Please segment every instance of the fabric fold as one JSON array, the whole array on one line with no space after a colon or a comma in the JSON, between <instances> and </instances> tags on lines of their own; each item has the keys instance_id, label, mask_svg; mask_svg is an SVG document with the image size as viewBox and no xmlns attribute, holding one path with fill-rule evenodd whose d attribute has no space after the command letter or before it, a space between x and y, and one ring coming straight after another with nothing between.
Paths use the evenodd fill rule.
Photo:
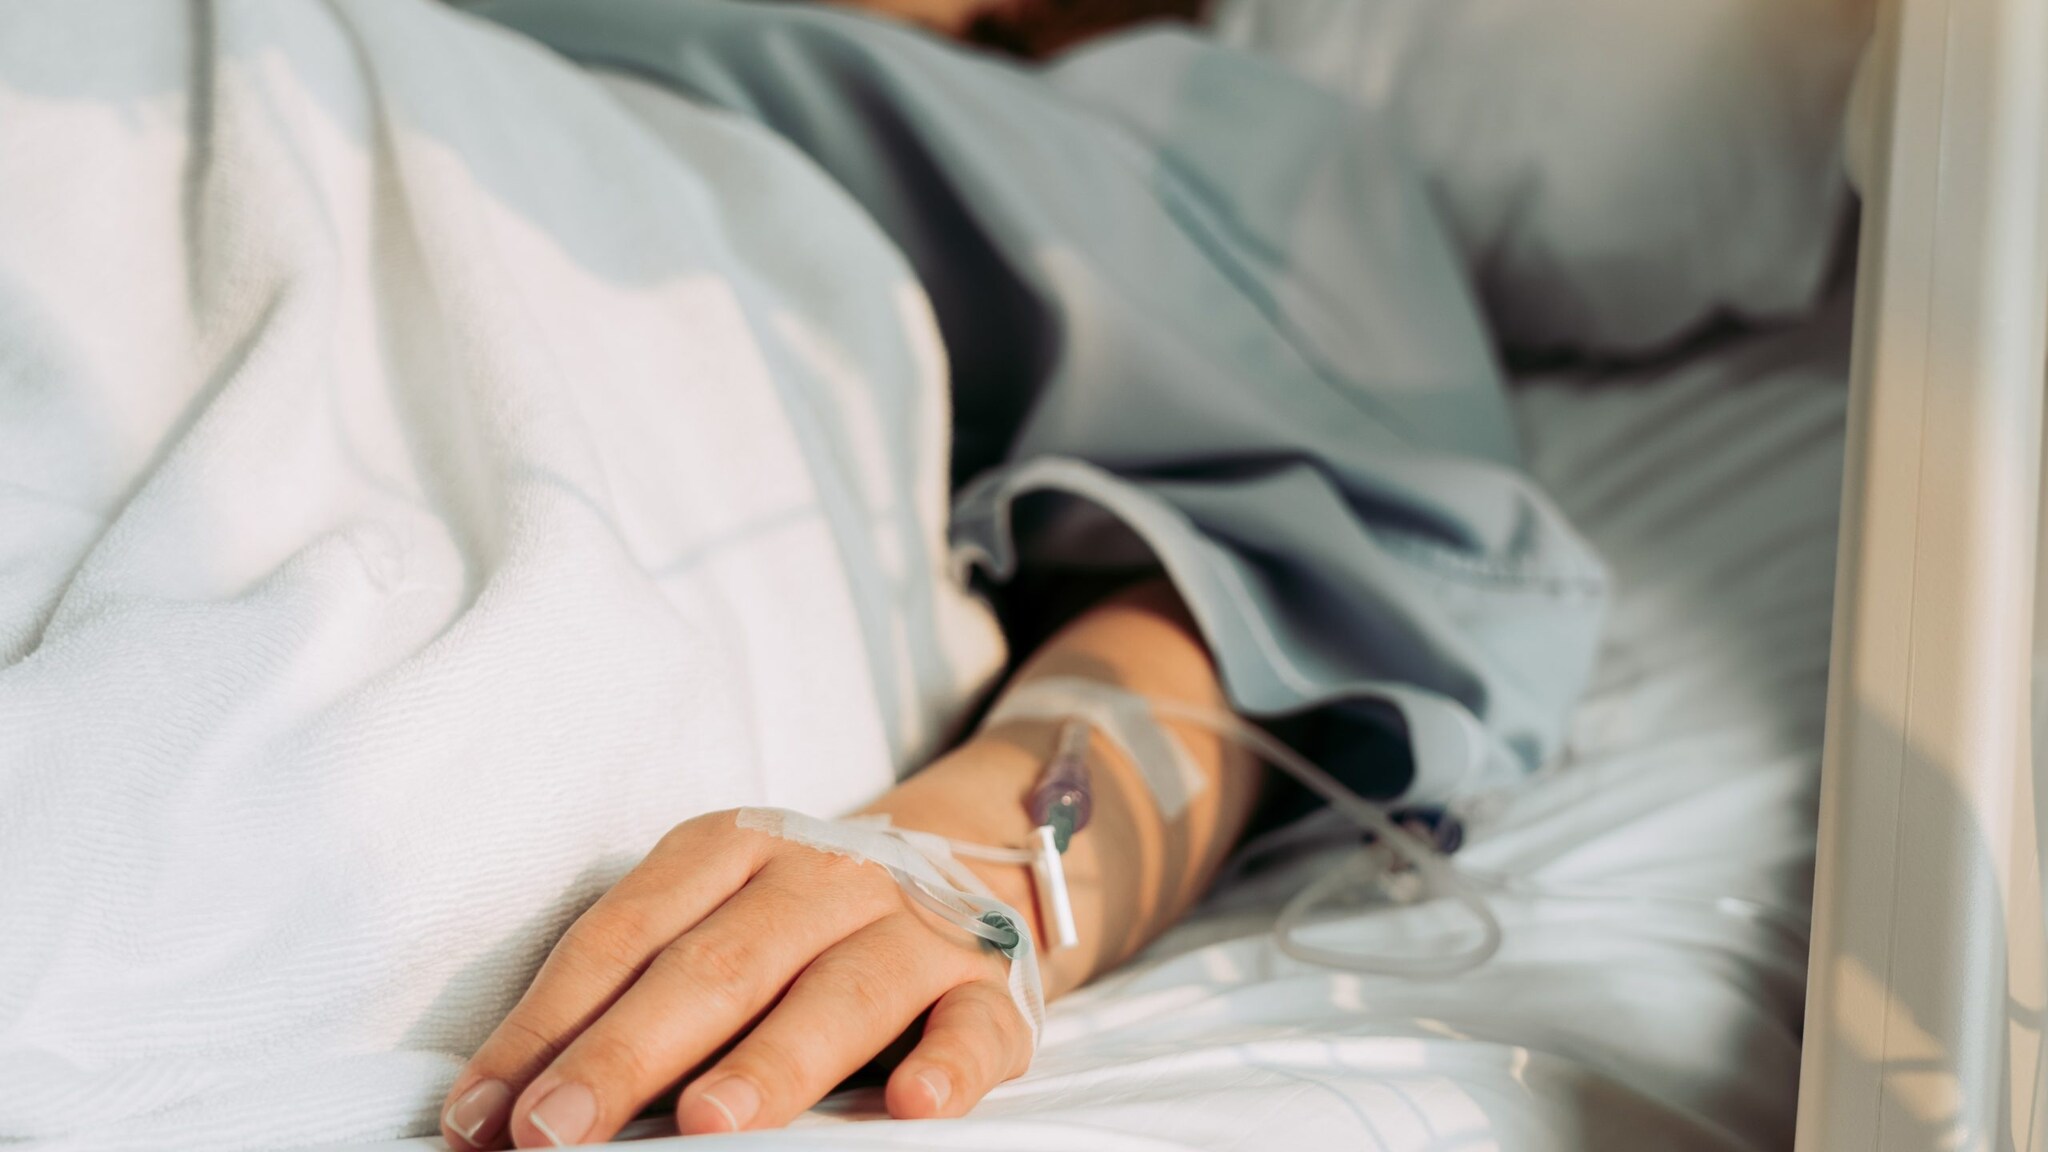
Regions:
<instances>
[{"instance_id":1,"label":"fabric fold","mask_svg":"<svg viewBox=\"0 0 2048 1152\"><path fill-rule=\"evenodd\" d=\"M1510 781L1547 758L1590 665L1607 591L1603 566L1516 462L1515 438L1494 356L1458 258L1397 137L1277 67L1174 31L1143 31L1109 40L1040 71L957 49L907 29L822 7L699 0L502 0L481 10L588 64L626 69L763 124L795 144L859 201L904 252L931 294L954 370L955 551L996 581L1033 567L1163 567L1200 623L1237 707L1267 717L1324 708L1401 734L1473 731L1472 753L1448 764L1356 764L1348 777L1360 790L1430 804Z\"/></svg>"}]
</instances>

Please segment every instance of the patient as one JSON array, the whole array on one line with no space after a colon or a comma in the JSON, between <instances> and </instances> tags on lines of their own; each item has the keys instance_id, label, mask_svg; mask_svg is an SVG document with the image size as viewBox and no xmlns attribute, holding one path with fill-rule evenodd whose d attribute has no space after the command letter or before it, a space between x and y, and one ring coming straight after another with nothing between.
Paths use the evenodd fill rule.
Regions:
<instances>
[{"instance_id":1,"label":"patient","mask_svg":"<svg viewBox=\"0 0 2048 1152\"><path fill-rule=\"evenodd\" d=\"M1357 922L1262 938L1287 876L1227 894L1233 917L1178 936L1229 951L1288 1005L1242 1032L1239 997L1151 996L1177 970L1229 985L1223 951L1195 951L1095 1019L1042 1021L1042 1003L1131 960L1191 909L1245 833L1303 808L1238 746L1168 719L1188 770L1171 800L1117 732L1090 735L1093 818L1063 856L1078 929L1064 947L1024 866L962 855L946 884L988 900L950 921L883 867L806 846L775 827L1017 848L1038 832L1026 798L1071 726L1023 703L1055 680L1241 715L1273 728L1356 795L1427 809L1517 785L1558 751L1597 648L1607 583L1599 558L1526 474L1475 267L1402 122L1186 25L1199 0L411 0L226 4L0 4L0 935L0 1143L255 1150L441 1134L458 1151L604 1142L645 1111L698 1135L784 1126L864 1072L899 1119L978 1117L919 1143L1014 1143L1051 1127L1229 1144L1301 1092L1303 1068L1343 1065L1320 1111L1364 1131L1390 1092L1434 1092L1445 1068L1407 1060L1440 1026L1419 1018L1390 1065L1346 1042L1381 1029L1384 985L1360 990L1295 966L1359 959L1334 944L1436 940ZM1644 1088L1533 1020L1529 1118L1592 1112L1625 1129ZM1328 1020L1342 1027L1266 1067L1260 1040ZM1689 1086L1676 1120L1709 1144L1723 1135ZM1228 1060L1131 1057L1170 1034ZM1491 1122L1493 1106L1459 1086L1454 1106ZM1062 1074L1004 1087L1036 1060Z\"/></svg>"},{"instance_id":2,"label":"patient","mask_svg":"<svg viewBox=\"0 0 2048 1152\"><path fill-rule=\"evenodd\" d=\"M673 0L194 4L0 7L0 600L0 1139L251 1150L440 1133L459 1150L603 1142L652 1106L694 1135L783 1126L871 1066L896 1118L961 1117L1039 1058L1044 1003L1131 958L1191 907L1254 819L1294 801L1241 751L1186 724L1090 736L1093 816L1066 853L1075 942L1014 856L1037 832L1026 800L1073 717L1029 694L1053 679L1273 724L1353 792L1425 807L1521 779L1554 748L1593 652L1605 581L1597 560L1521 470L1498 365L1461 259L1399 139L1290 73L1182 30L1130 30L1040 65L1037 56L1175 3L926 5L923 30L824 4ZM919 832L1012 855L914 854ZM885 849L863 863L774 830Z\"/></svg>"},{"instance_id":3,"label":"patient","mask_svg":"<svg viewBox=\"0 0 2048 1152\"><path fill-rule=\"evenodd\" d=\"M974 911L949 922L890 871L765 829L818 827L902 849L919 833L1015 851L1035 834L1026 801L1070 717L1002 705L1053 678L1293 726L1287 735L1355 791L1425 807L1521 777L1548 753L1590 661L1604 584L1598 561L1521 471L1497 363L1461 261L1398 141L1294 76L1185 32L1131 32L1040 66L1034 59L1141 17L1193 14L1189 0L878 4L879 20L816 4L673 0L495 0L292 4L0 7L0 440L0 521L0 592L0 1141L256 1149L440 1131L459 1150L599 1143L667 1097L685 1134L786 1125L863 1068L885 1069L892 1117L961 1117L1032 1062L1042 1006L1142 950L1191 907L1267 801L1292 802L1239 747L1169 720L1184 760L1164 787L1107 724L1087 742L1094 811L1063 857L1077 933L1063 948L1025 866L969 857L945 882ZM864 806L906 837L828 818ZM992 695L993 720L940 755Z\"/></svg>"},{"instance_id":4,"label":"patient","mask_svg":"<svg viewBox=\"0 0 2048 1152\"><path fill-rule=\"evenodd\" d=\"M444 1134L458 1149L602 1142L686 1077L675 1115L685 1134L780 1127L902 1038L911 1043L887 1079L886 1106L895 1118L958 1117L1029 1062L1030 1034L1006 986L1007 959L919 909L883 870L735 826L730 811L683 823L564 936L524 997L459 1077L444 1114ZM1091 827L1064 857L1082 943L1040 956L1047 997L1075 988L1126 959L1179 917L1205 888L1244 828L1258 790L1258 764L1210 735L1180 734L1206 781L1195 802L1172 822L1162 819L1131 763L1098 740L1090 750L1097 799ZM1208 704L1224 700L1201 637L1168 583L1152 581L1109 596L1058 630L1015 677L1100 676L1141 694ZM1052 750L1056 723L1011 721L978 734L871 806L900 826L982 844L1024 844L1031 830L1024 799ZM859 0L861 6L1032 57L1144 17L1194 14L1196 0L1056 4L929 0ZM971 862L996 895L1030 917L1033 940L1048 939L1025 866Z\"/></svg>"},{"instance_id":5,"label":"patient","mask_svg":"<svg viewBox=\"0 0 2048 1152\"><path fill-rule=\"evenodd\" d=\"M536 1147L602 1142L682 1081L675 1117L683 1133L715 1133L783 1126L887 1050L898 1058L887 1079L886 1106L894 1118L958 1117L1030 1062L1031 1036L1007 986L1008 959L919 908L884 870L737 826L729 810L684 822L566 932L522 999L459 1076L443 1113L443 1134L455 1148ZM1259 791L1259 764L1213 735L1178 732L1204 780L1193 802L1173 820L1163 819L1133 763L1099 738L1089 749L1095 797L1092 821L1064 858L1081 944L1040 954L1040 976L1049 999L1121 963L1175 921L1204 890L1245 827ZM1153 579L1114 592L1078 612L1024 661L1011 686L1055 675L1101 678L1142 695L1220 706L1226 702L1199 632L1169 583ZM1025 797L1054 748L1056 721L1013 720L985 729L870 806L902 827L990 845L1024 845L1031 831ZM862 6L1021 55L1042 56L1089 36L1148 16L1192 14L1193 0L1060 4L863 0ZM1029 917L1033 940L1049 939L1026 866L969 862L994 893Z\"/></svg>"},{"instance_id":6,"label":"patient","mask_svg":"<svg viewBox=\"0 0 2048 1152\"><path fill-rule=\"evenodd\" d=\"M567 931L519 1003L459 1074L443 1108L443 1133L455 1148L535 1147L603 1141L680 1083L675 1115L685 1134L773 1128L792 1121L851 1075L888 1054L887 1109L894 1118L958 1117L1030 1062L1032 1037L1007 985L1010 961L918 907L885 871L739 826L730 810L686 821ZM1193 804L1170 820L1162 817L1135 765L1099 738L1091 746L1096 812L1066 858L1079 928L1079 947L1039 953L1045 995L1058 996L1126 960L1190 908L1244 830L1260 791L1259 766L1239 750L1192 730L1177 730L1203 780ZM1043 677L1094 677L1146 696L1221 707L1230 705L1202 632L1174 585L1156 577L1129 582L1066 617L1019 667L1009 688ZM988 845L1023 845L1031 831L1024 798L1054 748L1053 722L998 723L968 740L870 806L902 827ZM949 262L974 249L954 239L921 242L920 228L956 209L922 183L914 193L870 191L860 180L874 175L860 140L786 121L774 124L860 196L933 284L967 283L969 291L935 295L955 363L956 387L976 376L978 356L956 332L987 332L997 306L1002 295ZM1194 14L1195 1L1081 3L875 0L860 5L1022 56L1039 56L1140 17ZM755 41L745 30L694 57L713 70L700 87L744 111L783 106L718 87L755 84L790 58L762 45L799 43L825 54L842 46L827 36L780 42L777 28ZM1025 866L971 862L992 892L1028 917L1033 940L1049 939ZM1184 510L1228 523L1232 514L1191 485ZM1305 451L1306 434L1275 444L1277 481L1292 484L1285 459ZM1312 522L1321 479L1290 500ZM1219 418L1250 430L1260 407L1250 397L1242 414ZM1456 437L1483 438L1484 421L1458 424ZM1020 330L1006 336L1020 347L1040 338ZM957 476L991 464L954 462ZM971 425L956 452L972 451Z\"/></svg>"}]
</instances>

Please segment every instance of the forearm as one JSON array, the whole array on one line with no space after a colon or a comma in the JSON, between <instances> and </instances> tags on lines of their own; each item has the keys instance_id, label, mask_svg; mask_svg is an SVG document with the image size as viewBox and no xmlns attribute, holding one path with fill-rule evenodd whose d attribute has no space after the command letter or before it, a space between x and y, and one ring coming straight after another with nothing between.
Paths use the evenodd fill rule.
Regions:
<instances>
[{"instance_id":1,"label":"forearm","mask_svg":"<svg viewBox=\"0 0 2048 1152\"><path fill-rule=\"evenodd\" d=\"M1169 926L1200 896L1244 828L1256 796L1259 768L1241 750L1200 729L1181 724L1171 726L1203 780L1191 804L1168 821L1135 766L1098 735L1090 744L1094 807L1088 828L1074 838L1064 861L1081 940L1078 948L1048 951L1027 868L974 862L973 866L999 896L1032 918L1048 995L1065 992L1123 961ZM1008 689L1042 677L1080 677L1109 683L1138 694L1218 707L1226 706L1213 664L1171 587L1159 581L1123 593L1086 612L1054 636L1026 663ZM1058 722L1007 721L984 732L874 803L869 811L888 813L899 825L987 844L1023 845L1031 832L1025 801L1036 777L1052 754Z\"/></svg>"}]
</instances>

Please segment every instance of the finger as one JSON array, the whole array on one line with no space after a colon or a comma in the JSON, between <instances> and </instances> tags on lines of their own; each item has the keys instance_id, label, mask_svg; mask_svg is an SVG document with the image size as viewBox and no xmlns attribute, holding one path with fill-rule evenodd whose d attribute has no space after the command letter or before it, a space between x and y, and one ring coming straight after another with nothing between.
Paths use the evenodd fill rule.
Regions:
<instances>
[{"instance_id":1,"label":"finger","mask_svg":"<svg viewBox=\"0 0 2048 1152\"><path fill-rule=\"evenodd\" d=\"M654 957L638 980L563 1050L518 1098L510 1130L521 1148L605 1140L775 1001L805 966L870 923L902 907L897 887L878 869L838 858L784 857L771 861L737 895Z\"/></svg>"},{"instance_id":2,"label":"finger","mask_svg":"<svg viewBox=\"0 0 2048 1152\"><path fill-rule=\"evenodd\" d=\"M716 813L676 826L637 867L580 916L559 941L522 998L459 1074L442 1112L443 1135L455 1149L502 1147L513 1101L522 1088L615 1000L661 948L700 922L746 883L764 856L762 838L740 833L730 813Z\"/></svg>"},{"instance_id":3,"label":"finger","mask_svg":"<svg viewBox=\"0 0 2048 1152\"><path fill-rule=\"evenodd\" d=\"M685 1134L715 1133L781 1126L802 1113L901 1034L941 993L983 972L972 946L942 940L913 913L906 912L877 921L818 958L801 975L773 1011L724 1058L682 1092L677 1111L678 1128Z\"/></svg>"},{"instance_id":4,"label":"finger","mask_svg":"<svg viewBox=\"0 0 2048 1152\"><path fill-rule=\"evenodd\" d=\"M1030 1030L1003 980L990 978L964 984L946 993L932 1009L919 1042L891 1075L884 1094L888 1113L899 1120L953 1117L965 1114L999 1083L1024 1073L1032 1055Z\"/></svg>"}]
</instances>

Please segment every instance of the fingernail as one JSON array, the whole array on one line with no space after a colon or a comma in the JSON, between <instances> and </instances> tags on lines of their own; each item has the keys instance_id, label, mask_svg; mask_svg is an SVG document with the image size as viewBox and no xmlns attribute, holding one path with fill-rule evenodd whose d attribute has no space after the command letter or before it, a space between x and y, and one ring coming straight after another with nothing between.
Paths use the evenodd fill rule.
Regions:
<instances>
[{"instance_id":1,"label":"fingernail","mask_svg":"<svg viewBox=\"0 0 2048 1152\"><path fill-rule=\"evenodd\" d=\"M935 1108L943 1108L949 1098L951 1089L950 1079L944 1071L935 1068L920 1070L916 1073L916 1078L925 1085L932 1097Z\"/></svg>"},{"instance_id":2,"label":"fingernail","mask_svg":"<svg viewBox=\"0 0 2048 1152\"><path fill-rule=\"evenodd\" d=\"M577 1083L565 1083L547 1093L528 1114L528 1122L556 1148L579 1144L593 1126L597 1117L597 1101L589 1088Z\"/></svg>"},{"instance_id":3,"label":"fingernail","mask_svg":"<svg viewBox=\"0 0 2048 1152\"><path fill-rule=\"evenodd\" d=\"M758 1111L760 1100L758 1091L751 1082L739 1077L727 1077L716 1082L702 1093L702 1098L718 1110L729 1123L731 1132L741 1131L753 1119Z\"/></svg>"},{"instance_id":4,"label":"fingernail","mask_svg":"<svg viewBox=\"0 0 2048 1152\"><path fill-rule=\"evenodd\" d=\"M496 1136L503 1125L514 1097L510 1087L500 1080L490 1079L474 1085L451 1103L443 1114L443 1125L471 1145L479 1147Z\"/></svg>"}]
</instances>

